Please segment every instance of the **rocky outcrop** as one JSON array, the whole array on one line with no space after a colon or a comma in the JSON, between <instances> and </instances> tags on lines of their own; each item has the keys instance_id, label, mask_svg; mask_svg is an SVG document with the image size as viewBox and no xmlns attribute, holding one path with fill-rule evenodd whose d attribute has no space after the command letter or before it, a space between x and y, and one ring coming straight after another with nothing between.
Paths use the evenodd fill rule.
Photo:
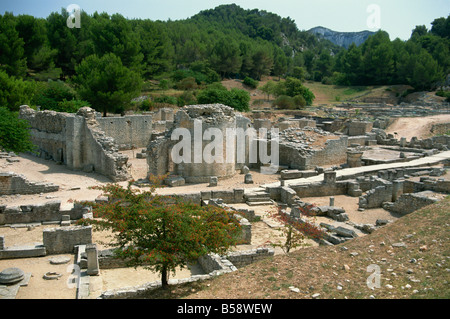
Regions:
<instances>
[{"instance_id":1,"label":"rocky outcrop","mask_svg":"<svg viewBox=\"0 0 450 319\"><path fill-rule=\"evenodd\" d=\"M318 36L330 41L335 44L348 49L352 43L355 43L358 47L365 42L371 35L376 33L368 31L354 32L339 32L335 31L322 27L316 27L307 31Z\"/></svg>"}]
</instances>

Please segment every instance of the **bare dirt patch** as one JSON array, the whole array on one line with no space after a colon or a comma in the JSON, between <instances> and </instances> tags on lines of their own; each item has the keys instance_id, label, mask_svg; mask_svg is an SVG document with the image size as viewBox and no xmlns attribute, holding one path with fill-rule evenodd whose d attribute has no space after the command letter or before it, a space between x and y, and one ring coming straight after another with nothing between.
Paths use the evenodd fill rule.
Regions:
<instances>
[{"instance_id":1,"label":"bare dirt patch","mask_svg":"<svg viewBox=\"0 0 450 319\"><path fill-rule=\"evenodd\" d=\"M438 115L426 117L408 118L399 118L391 125L384 131L389 134L394 134L399 138L404 137L409 141L412 137L416 137L420 139L427 138L432 136L431 129L434 124L445 123L450 123L450 114L445 114L443 115Z\"/></svg>"}]
</instances>

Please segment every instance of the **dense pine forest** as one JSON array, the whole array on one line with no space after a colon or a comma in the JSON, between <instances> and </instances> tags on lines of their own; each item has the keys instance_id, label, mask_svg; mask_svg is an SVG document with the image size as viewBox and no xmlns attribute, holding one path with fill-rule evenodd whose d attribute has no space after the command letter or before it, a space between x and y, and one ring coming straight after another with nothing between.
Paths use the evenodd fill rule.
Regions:
<instances>
[{"instance_id":1,"label":"dense pine forest","mask_svg":"<svg viewBox=\"0 0 450 319\"><path fill-rule=\"evenodd\" d=\"M127 108L150 109L157 102L181 105L216 102L225 103L241 111L248 111L248 92L235 89L228 90L219 83L224 79L239 79L251 87L257 87L260 80L267 75L282 80L274 88L264 87L266 93L295 98L299 106L311 104L314 98L313 94L301 84L306 80L341 85L371 85L408 84L416 90L432 90L450 73L450 17L433 20L431 31L424 26L416 26L409 40L391 39L385 31L379 31L360 46L353 45L346 49L337 46L306 31L301 31L294 21L263 10L246 10L236 5L223 5L216 8L203 11L188 19L175 21L156 21L126 18L119 14L95 13L91 15L81 12L81 28L70 28L66 25L70 14L64 9L50 14L46 19L8 13L0 15L0 106L14 112L23 104L57 111L76 112L79 107L89 105L101 112L124 112ZM143 92L155 89L174 89L184 91L178 98L164 95L133 103Z\"/></svg>"}]
</instances>

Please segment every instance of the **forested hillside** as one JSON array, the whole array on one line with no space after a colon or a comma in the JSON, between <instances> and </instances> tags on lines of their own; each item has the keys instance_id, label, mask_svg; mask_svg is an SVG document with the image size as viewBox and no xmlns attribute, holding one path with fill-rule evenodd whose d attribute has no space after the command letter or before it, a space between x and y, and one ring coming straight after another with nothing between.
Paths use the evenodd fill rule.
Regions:
<instances>
[{"instance_id":1,"label":"forested hillside","mask_svg":"<svg viewBox=\"0 0 450 319\"><path fill-rule=\"evenodd\" d=\"M0 15L0 106L16 112L22 103L49 109L72 112L84 105L90 105L102 111L120 112L130 106L130 101L144 91L152 90L156 82L158 88L182 90L183 98L174 102L179 105L197 103L200 95L205 102L217 101L235 103L238 109L248 109L245 94L236 90L228 91L219 85L207 86L227 78L241 79L251 86L258 86L259 79L269 75L281 79L311 80L328 84L357 85L408 84L419 90L431 89L450 72L449 17L436 19L430 31L424 26L416 26L409 41L391 40L386 32L380 31L360 46L352 45L346 50L299 28L292 19L261 10L246 10L236 5L223 5L213 9L203 11L188 19L175 21L156 21L126 18L119 14L93 13L81 12L81 28L68 28L67 23L69 13L64 10L52 13L45 19L7 13ZM314 97L302 87L293 90L307 101ZM160 98L165 102L174 103L168 96Z\"/></svg>"}]
</instances>

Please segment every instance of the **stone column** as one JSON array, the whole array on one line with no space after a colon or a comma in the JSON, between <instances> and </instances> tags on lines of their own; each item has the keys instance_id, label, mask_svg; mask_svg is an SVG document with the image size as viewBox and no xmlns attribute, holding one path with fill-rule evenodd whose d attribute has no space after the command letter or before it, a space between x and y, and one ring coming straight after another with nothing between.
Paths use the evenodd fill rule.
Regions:
<instances>
[{"instance_id":1,"label":"stone column","mask_svg":"<svg viewBox=\"0 0 450 319\"><path fill-rule=\"evenodd\" d=\"M86 245L87 263L87 274L90 275L98 275L99 273L99 268L98 255L97 248L96 244L92 243L94 244L88 244Z\"/></svg>"},{"instance_id":2,"label":"stone column","mask_svg":"<svg viewBox=\"0 0 450 319\"><path fill-rule=\"evenodd\" d=\"M329 206L333 207L335 203L335 198L334 197L330 197L330 199Z\"/></svg>"}]
</instances>

